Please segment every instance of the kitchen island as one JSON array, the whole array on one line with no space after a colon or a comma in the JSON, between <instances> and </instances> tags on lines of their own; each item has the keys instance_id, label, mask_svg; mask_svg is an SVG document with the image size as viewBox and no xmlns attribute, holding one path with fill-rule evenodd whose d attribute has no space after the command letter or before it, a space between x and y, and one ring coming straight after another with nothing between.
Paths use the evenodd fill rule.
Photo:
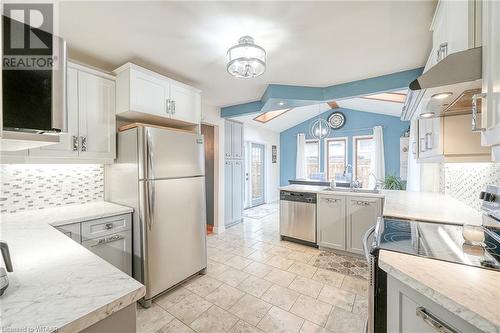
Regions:
<instances>
[{"instance_id":1,"label":"kitchen island","mask_svg":"<svg viewBox=\"0 0 500 333\"><path fill-rule=\"evenodd\" d=\"M7 331L82 332L135 332L136 302L145 295L145 286L89 251L57 230L52 226L62 224L112 216L130 212L131 208L104 202L94 203L0 215L0 238L8 243L14 271L7 274L11 284L0 298L0 330Z\"/></svg>"}]
</instances>

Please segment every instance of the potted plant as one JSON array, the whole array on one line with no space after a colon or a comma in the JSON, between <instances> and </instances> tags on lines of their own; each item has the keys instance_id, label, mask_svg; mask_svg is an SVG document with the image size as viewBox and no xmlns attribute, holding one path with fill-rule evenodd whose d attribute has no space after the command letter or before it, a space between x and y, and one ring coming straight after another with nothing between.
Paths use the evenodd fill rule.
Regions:
<instances>
[{"instance_id":1,"label":"potted plant","mask_svg":"<svg viewBox=\"0 0 500 333\"><path fill-rule=\"evenodd\" d=\"M393 175L389 175L382 179L381 182L381 186L383 189L392 190L404 190L406 186L405 181L401 180L401 178L397 176Z\"/></svg>"}]
</instances>

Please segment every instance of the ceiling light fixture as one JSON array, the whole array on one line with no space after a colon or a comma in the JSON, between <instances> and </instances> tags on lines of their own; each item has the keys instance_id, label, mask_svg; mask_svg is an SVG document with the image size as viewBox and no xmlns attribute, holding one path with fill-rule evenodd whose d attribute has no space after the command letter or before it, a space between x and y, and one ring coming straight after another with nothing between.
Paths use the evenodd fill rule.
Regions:
<instances>
[{"instance_id":1,"label":"ceiling light fixture","mask_svg":"<svg viewBox=\"0 0 500 333\"><path fill-rule=\"evenodd\" d=\"M450 92L444 92L442 93L438 93L431 96L431 98L436 99L444 99L452 95L454 93Z\"/></svg>"},{"instance_id":2,"label":"ceiling light fixture","mask_svg":"<svg viewBox=\"0 0 500 333\"><path fill-rule=\"evenodd\" d=\"M311 125L310 130L310 134L312 138L316 139L321 140L328 137L330 133L330 127L327 120L322 118L321 117L321 106L322 105L318 104L318 117Z\"/></svg>"},{"instance_id":3,"label":"ceiling light fixture","mask_svg":"<svg viewBox=\"0 0 500 333\"><path fill-rule=\"evenodd\" d=\"M266 51L261 47L255 44L253 38L249 36L243 36L238 40L238 44L230 48L227 52L227 70L229 74L239 78L251 78L259 76L265 72L266 66Z\"/></svg>"},{"instance_id":4,"label":"ceiling light fixture","mask_svg":"<svg viewBox=\"0 0 500 333\"><path fill-rule=\"evenodd\" d=\"M284 106L286 103L283 101L279 101L277 104L280 106Z\"/></svg>"},{"instance_id":5,"label":"ceiling light fixture","mask_svg":"<svg viewBox=\"0 0 500 333\"><path fill-rule=\"evenodd\" d=\"M434 116L435 114L435 112L431 111L427 111L420 114L421 119L422 118L430 118Z\"/></svg>"}]
</instances>

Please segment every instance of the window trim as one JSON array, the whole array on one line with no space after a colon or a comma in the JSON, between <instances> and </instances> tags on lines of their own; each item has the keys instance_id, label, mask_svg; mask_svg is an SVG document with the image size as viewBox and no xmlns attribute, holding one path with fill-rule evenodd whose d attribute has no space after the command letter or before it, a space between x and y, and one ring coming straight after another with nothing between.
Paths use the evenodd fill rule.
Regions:
<instances>
[{"instance_id":1,"label":"window trim","mask_svg":"<svg viewBox=\"0 0 500 333\"><path fill-rule=\"evenodd\" d=\"M353 161L352 166L353 180L357 180L357 140L360 139L372 139L373 141L373 134L369 135L362 135L354 136L352 137L353 141L353 157L352 155ZM365 187L369 185L367 183Z\"/></svg>"},{"instance_id":2,"label":"window trim","mask_svg":"<svg viewBox=\"0 0 500 333\"><path fill-rule=\"evenodd\" d=\"M318 157L318 169L320 172L321 168L321 157L320 140L318 139L306 139L305 142L307 146L307 143L317 143ZM307 171L307 162L306 164L306 173ZM306 177L309 178L309 174L307 174Z\"/></svg>"},{"instance_id":3,"label":"window trim","mask_svg":"<svg viewBox=\"0 0 500 333\"><path fill-rule=\"evenodd\" d=\"M347 136L344 136L340 137L334 137L326 138L324 144L324 165L325 175L328 182L330 180L328 172L329 171L328 164L328 156L329 158L328 149L328 142L333 141L343 141L345 142L344 157L344 163L347 167L348 163L348 159L349 161L348 154L349 149L348 145L349 141L349 137Z\"/></svg>"}]
</instances>

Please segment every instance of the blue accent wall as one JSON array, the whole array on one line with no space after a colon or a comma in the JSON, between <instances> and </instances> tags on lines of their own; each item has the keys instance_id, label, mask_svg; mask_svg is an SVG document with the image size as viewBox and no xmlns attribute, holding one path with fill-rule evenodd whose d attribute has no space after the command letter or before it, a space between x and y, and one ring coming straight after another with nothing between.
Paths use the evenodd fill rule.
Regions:
<instances>
[{"instance_id":1,"label":"blue accent wall","mask_svg":"<svg viewBox=\"0 0 500 333\"><path fill-rule=\"evenodd\" d=\"M384 144L385 164L386 175L392 174L399 175L400 162L399 149L399 137L406 131L409 126L409 122L402 122L399 117L385 115L340 108L333 110L329 110L321 114L322 118L327 119L330 114L335 111L340 111L346 116L346 124L340 130L332 130L329 137L348 137L348 155L347 160L349 164L353 165L353 137L361 135L370 135L374 133L371 129L365 130L358 130L358 129L371 128L378 125L383 126ZM309 132L311 123L318 117L314 117L299 124L280 133L280 182L281 186L288 185L288 181L295 178L297 134L302 133L306 133L306 140L311 138ZM325 172L325 151L324 140L320 143L320 171Z\"/></svg>"}]
</instances>

